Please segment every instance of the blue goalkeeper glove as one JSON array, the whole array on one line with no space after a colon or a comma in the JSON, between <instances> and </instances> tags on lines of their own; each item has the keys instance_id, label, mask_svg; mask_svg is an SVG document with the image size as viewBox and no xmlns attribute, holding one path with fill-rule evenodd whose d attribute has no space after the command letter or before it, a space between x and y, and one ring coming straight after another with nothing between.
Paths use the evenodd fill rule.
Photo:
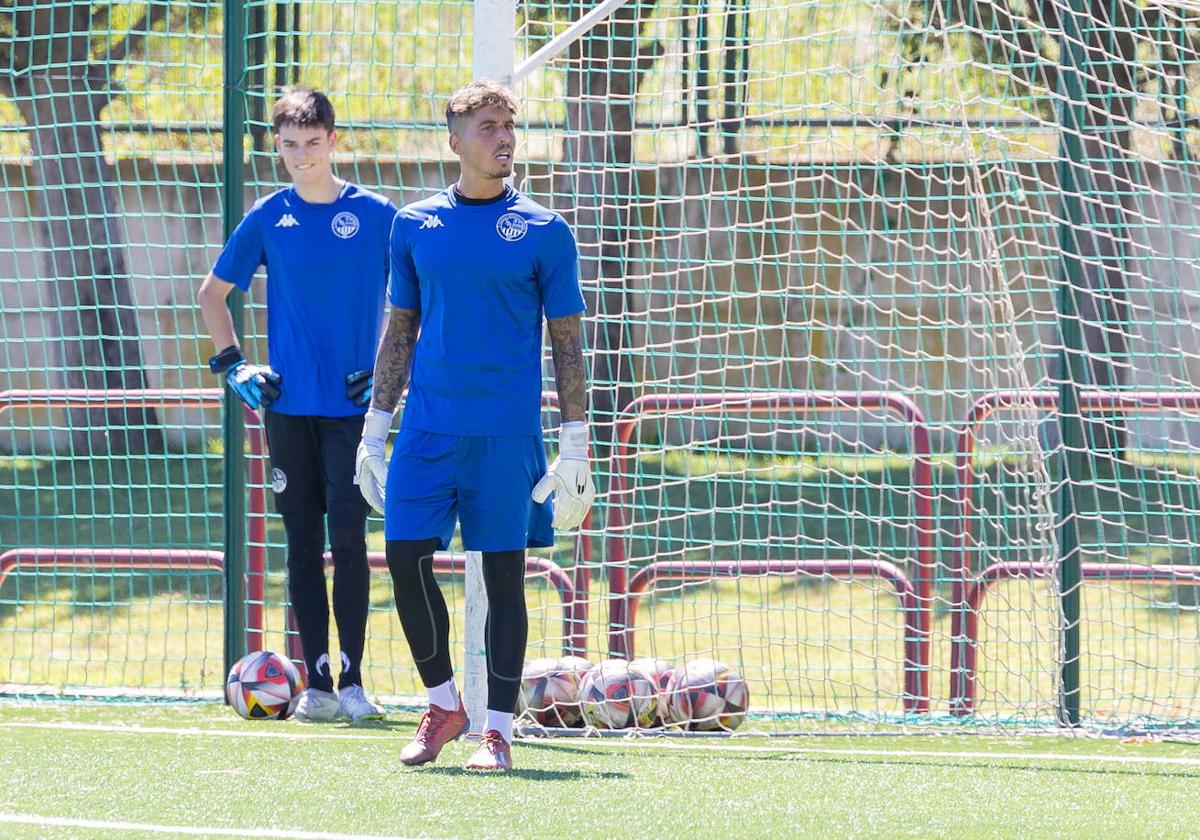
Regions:
<instances>
[{"instance_id":1,"label":"blue goalkeeper glove","mask_svg":"<svg viewBox=\"0 0 1200 840\"><path fill-rule=\"evenodd\" d=\"M350 374L345 378L346 388L346 395L357 407L365 407L369 406L373 392L373 370L361 370Z\"/></svg>"},{"instance_id":2,"label":"blue goalkeeper glove","mask_svg":"<svg viewBox=\"0 0 1200 840\"><path fill-rule=\"evenodd\" d=\"M267 366L249 364L238 347L232 344L210 359L209 363L210 369L214 374L225 374L225 382L249 409L256 410L261 406L268 407L281 396L281 375Z\"/></svg>"}]
</instances>

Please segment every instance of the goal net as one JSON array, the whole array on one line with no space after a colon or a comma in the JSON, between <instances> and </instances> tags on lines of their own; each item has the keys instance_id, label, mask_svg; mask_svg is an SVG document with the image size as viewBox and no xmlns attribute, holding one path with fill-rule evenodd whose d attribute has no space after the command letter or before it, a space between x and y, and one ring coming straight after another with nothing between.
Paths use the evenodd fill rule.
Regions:
<instances>
[{"instance_id":1,"label":"goal net","mask_svg":"<svg viewBox=\"0 0 1200 840\"><path fill-rule=\"evenodd\" d=\"M1200 672L1197 579L1200 366L1196 116L1200 9L1174 4L1098 0L631 0L514 83L522 104L517 187L568 218L581 245L598 500L585 529L529 556L530 656L720 661L744 677L751 713L743 731L875 731L899 726L1048 728L1074 716L1095 729L1186 728L1197 718ZM178 391L215 385L201 367L211 348L191 300L221 243L223 19L200 2L93 11L90 60L111 72L114 96L92 115L67 87L56 100L14 87L2 100L7 257L0 257L0 392L0 554L0 619L0 684L6 692L214 695L222 675L222 422L212 395L188 404ZM246 199L277 188L287 176L272 152L268 111L281 85L300 82L326 90L339 110L338 173L403 204L448 185L457 171L440 116L447 95L472 77L473 4L451 0L253 3L243 9L246 122ZM270 517L261 440L249 435L248 640L296 653L284 585L282 528ZM378 520L368 534L376 570L364 673L371 691L397 702L423 693L391 603ZM595 4L534 0L517 7L516 65L559 38ZM65 385L99 390L164 388L152 415L66 407L40 392ZM461 652L463 555L457 541L439 561ZM245 343L265 355L265 290L259 279L248 297ZM111 447L112 433L133 423L164 430L163 447ZM555 444L554 378L547 351L545 428ZM97 206L118 234L98 242ZM143 371L142 377L97 376L108 365ZM100 432L79 448L79 423ZM47 255L85 254L72 266Z\"/></svg>"},{"instance_id":2,"label":"goal net","mask_svg":"<svg viewBox=\"0 0 1200 840\"><path fill-rule=\"evenodd\" d=\"M528 189L566 214L579 236L589 299L595 417L605 451L603 517L588 534L604 560L608 626L598 650L672 661L714 657L744 674L754 706L775 730L873 726L927 719L949 725L1054 726L1073 706L1093 726L1184 725L1196 714L1194 522L1196 224L1191 99L1196 56L1195 11L1131 4L877 2L725 3L629 3L524 82ZM521 34L530 52L574 16L572 3L527 4Z\"/></svg>"}]
</instances>

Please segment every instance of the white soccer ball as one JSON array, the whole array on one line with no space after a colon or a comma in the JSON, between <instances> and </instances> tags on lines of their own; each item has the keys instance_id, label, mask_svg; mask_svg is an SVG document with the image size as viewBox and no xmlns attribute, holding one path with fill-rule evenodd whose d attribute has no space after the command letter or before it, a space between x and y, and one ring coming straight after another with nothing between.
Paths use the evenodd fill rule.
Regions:
<instances>
[{"instance_id":1,"label":"white soccer ball","mask_svg":"<svg viewBox=\"0 0 1200 840\"><path fill-rule=\"evenodd\" d=\"M630 661L629 666L631 671L635 671L648 679L658 690L658 700L654 725L661 726L667 724L667 689L675 667L666 660L650 657L644 657Z\"/></svg>"},{"instance_id":2,"label":"white soccer ball","mask_svg":"<svg viewBox=\"0 0 1200 840\"><path fill-rule=\"evenodd\" d=\"M582 725L582 716L578 698L579 674L571 667L562 668L561 659L541 658L530 661L524 668L516 712L519 716L543 726L574 727Z\"/></svg>"},{"instance_id":3,"label":"white soccer ball","mask_svg":"<svg viewBox=\"0 0 1200 840\"><path fill-rule=\"evenodd\" d=\"M748 689L742 674L720 662L708 658L693 660L674 670L666 692L668 721L694 731L734 731L745 719L748 706Z\"/></svg>"},{"instance_id":4,"label":"white soccer ball","mask_svg":"<svg viewBox=\"0 0 1200 840\"><path fill-rule=\"evenodd\" d=\"M228 674L225 689L227 702L243 718L254 720L283 719L291 715L305 686L297 667L287 658L270 651L257 651L246 655L235 663Z\"/></svg>"},{"instance_id":5,"label":"white soccer ball","mask_svg":"<svg viewBox=\"0 0 1200 840\"><path fill-rule=\"evenodd\" d=\"M658 689L646 676L630 668L626 660L609 659L597 664L585 674L580 684L580 698L584 720L591 726L607 729L644 728L653 726L659 714L661 701Z\"/></svg>"}]
</instances>

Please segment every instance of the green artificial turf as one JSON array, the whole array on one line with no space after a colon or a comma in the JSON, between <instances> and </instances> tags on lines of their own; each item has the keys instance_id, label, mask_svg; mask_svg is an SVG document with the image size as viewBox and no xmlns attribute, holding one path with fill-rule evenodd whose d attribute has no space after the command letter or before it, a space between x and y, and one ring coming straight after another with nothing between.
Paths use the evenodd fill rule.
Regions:
<instances>
[{"instance_id":1,"label":"green artificial turf","mask_svg":"<svg viewBox=\"0 0 1200 840\"><path fill-rule=\"evenodd\" d=\"M362 835L441 837L780 837L784 836L1155 837L1192 835L1200 817L1200 751L1189 745L1059 737L823 737L692 739L674 738L529 740L514 746L515 772L489 777L461 769L473 745L453 742L433 767L403 768L396 757L416 724L411 714L360 726L241 721L218 705L34 705L0 704L0 815L232 830L253 838L268 829ZM168 836L171 832L0 822L0 835L13 838Z\"/></svg>"}]
</instances>

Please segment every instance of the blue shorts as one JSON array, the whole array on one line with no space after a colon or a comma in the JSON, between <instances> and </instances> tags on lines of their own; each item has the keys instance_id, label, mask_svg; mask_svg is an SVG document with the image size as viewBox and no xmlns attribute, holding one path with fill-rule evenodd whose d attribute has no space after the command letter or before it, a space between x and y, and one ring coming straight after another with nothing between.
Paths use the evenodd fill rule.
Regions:
<instances>
[{"instance_id":1,"label":"blue shorts","mask_svg":"<svg viewBox=\"0 0 1200 840\"><path fill-rule=\"evenodd\" d=\"M401 428L394 442L385 495L385 539L390 540L422 540L437 537L443 550L448 547L458 520L464 548L471 551L507 551L554 545L551 502L534 503L529 494L548 468L541 436L486 437L446 435Z\"/></svg>"}]
</instances>

